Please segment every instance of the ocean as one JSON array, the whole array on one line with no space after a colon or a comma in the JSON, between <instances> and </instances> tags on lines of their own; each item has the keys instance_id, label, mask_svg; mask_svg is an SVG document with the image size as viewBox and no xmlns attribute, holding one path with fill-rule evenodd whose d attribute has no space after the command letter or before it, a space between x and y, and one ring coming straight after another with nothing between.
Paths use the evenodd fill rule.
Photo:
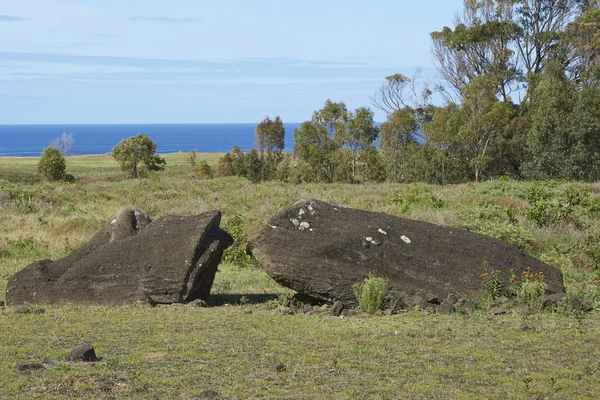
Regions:
<instances>
[{"instance_id":1,"label":"ocean","mask_svg":"<svg viewBox=\"0 0 600 400\"><path fill-rule=\"evenodd\" d=\"M0 156L39 156L50 141L61 136L63 132L70 133L73 138L73 144L70 151L71 155L103 154L109 153L120 140L131 137L143 132L156 142L156 153L188 152L192 150L199 152L227 152L235 145L239 146L242 151L249 151L254 145L254 135L255 123L237 123L235 124L119 124L87 125L0 125ZM285 123L285 151L292 151L294 146L293 141L293 131L301 125L297 123Z\"/></svg>"}]
</instances>

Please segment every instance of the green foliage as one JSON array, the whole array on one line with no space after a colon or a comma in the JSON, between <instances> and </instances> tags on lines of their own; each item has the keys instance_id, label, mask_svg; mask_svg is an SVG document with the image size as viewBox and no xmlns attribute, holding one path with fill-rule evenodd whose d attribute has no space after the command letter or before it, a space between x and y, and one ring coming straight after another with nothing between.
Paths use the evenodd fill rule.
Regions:
<instances>
[{"instance_id":1,"label":"green foliage","mask_svg":"<svg viewBox=\"0 0 600 400\"><path fill-rule=\"evenodd\" d=\"M267 116L256 126L255 133L255 143L258 150L261 154L265 152L270 153L274 151L282 151L284 148L284 143L285 131L283 123L279 116L276 116L274 120L272 120Z\"/></svg>"},{"instance_id":2,"label":"green foliage","mask_svg":"<svg viewBox=\"0 0 600 400\"><path fill-rule=\"evenodd\" d=\"M589 192L585 189L573 185L569 186L556 198L554 199L556 191L550 188L555 183L541 182L534 182L530 186L526 199L532 204L526 211L526 215L528 219L534 222L540 227L549 223L565 220L571 218L577 209L581 209L587 212L593 212L593 203L590 202Z\"/></svg>"},{"instance_id":3,"label":"green foliage","mask_svg":"<svg viewBox=\"0 0 600 400\"><path fill-rule=\"evenodd\" d=\"M373 314L380 309L383 303L384 296L387 286L387 280L384 278L379 278L375 277L371 274L369 274L369 278L367 278L362 282L353 285L353 290L356 298L359 304L360 309L366 313Z\"/></svg>"},{"instance_id":4,"label":"green foliage","mask_svg":"<svg viewBox=\"0 0 600 400\"><path fill-rule=\"evenodd\" d=\"M484 288L491 299L495 300L505 293L505 289L504 284L500 277L500 270L494 270L489 267L487 261L483 262L485 272L480 275L480 277L482 280Z\"/></svg>"},{"instance_id":5,"label":"green foliage","mask_svg":"<svg viewBox=\"0 0 600 400\"><path fill-rule=\"evenodd\" d=\"M543 308L545 292L547 288L547 284L544 280L543 275L538 275L532 278L524 277L516 291L517 299L522 306L528 306L532 312L539 312Z\"/></svg>"},{"instance_id":6,"label":"green foliage","mask_svg":"<svg viewBox=\"0 0 600 400\"><path fill-rule=\"evenodd\" d=\"M381 137L378 144L384 156L388 162L389 173L389 177L392 182L405 182L408 178L406 172L409 153L412 148L410 144L416 142L415 137L418 127L413 110L407 107L388 115L386 122L380 126Z\"/></svg>"},{"instance_id":7,"label":"green foliage","mask_svg":"<svg viewBox=\"0 0 600 400\"><path fill-rule=\"evenodd\" d=\"M397 206L399 211L402 213L408 212L413 205L422 206L430 208L442 208L444 204L443 200L436 196L428 190L421 190L416 187L411 187L404 191L400 191L392 192L388 195L387 202L389 204Z\"/></svg>"},{"instance_id":8,"label":"green foliage","mask_svg":"<svg viewBox=\"0 0 600 400\"><path fill-rule=\"evenodd\" d=\"M59 181L65 177L66 163L65 159L55 147L46 147L43 151L37 167L37 172L43 176L46 180L53 181Z\"/></svg>"},{"instance_id":9,"label":"green foliage","mask_svg":"<svg viewBox=\"0 0 600 400\"><path fill-rule=\"evenodd\" d=\"M526 228L520 225L517 217L519 213L518 209L508 207L497 204L495 200L490 199L479 206L474 208L470 204L467 209L460 212L462 227L465 229L489 236L502 240L515 246L523 250L529 250L534 242L532 233ZM480 193L489 190L493 193L496 193L494 181L486 183L481 187L476 188L475 192ZM516 191L523 191L523 186L521 183L521 189Z\"/></svg>"},{"instance_id":10,"label":"green foliage","mask_svg":"<svg viewBox=\"0 0 600 400\"><path fill-rule=\"evenodd\" d=\"M224 251L222 258L223 262L228 263L240 268L255 267L257 264L254 258L245 252L248 239L245 229L245 224L244 219L240 213L234 213L228 220L223 229L233 237L234 243Z\"/></svg>"},{"instance_id":11,"label":"green foliage","mask_svg":"<svg viewBox=\"0 0 600 400\"><path fill-rule=\"evenodd\" d=\"M525 198L525 191L522 184L509 178L508 177L498 179L486 182L476 188L475 193L483 195L498 196L512 196L523 199Z\"/></svg>"},{"instance_id":12,"label":"green foliage","mask_svg":"<svg viewBox=\"0 0 600 400\"><path fill-rule=\"evenodd\" d=\"M110 155L118 162L123 172L130 178L137 178L144 175L145 171L157 171L164 170L166 163L165 159L155 153L156 144L144 132L126 139L122 139L112 150ZM144 170L138 166L143 163Z\"/></svg>"}]
</instances>

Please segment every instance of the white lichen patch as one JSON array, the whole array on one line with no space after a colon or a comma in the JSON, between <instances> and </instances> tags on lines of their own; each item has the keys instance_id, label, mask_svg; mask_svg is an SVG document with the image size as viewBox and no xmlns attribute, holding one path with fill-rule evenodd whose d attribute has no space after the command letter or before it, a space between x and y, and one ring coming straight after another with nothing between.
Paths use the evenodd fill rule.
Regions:
<instances>
[{"instance_id":1,"label":"white lichen patch","mask_svg":"<svg viewBox=\"0 0 600 400\"><path fill-rule=\"evenodd\" d=\"M308 205L307 208L309 211L313 211L313 207L310 205Z\"/></svg>"},{"instance_id":2,"label":"white lichen patch","mask_svg":"<svg viewBox=\"0 0 600 400\"><path fill-rule=\"evenodd\" d=\"M300 223L297 219L293 218L295 219L291 219L291 223L292 222L294 226L298 226Z\"/></svg>"},{"instance_id":3,"label":"white lichen patch","mask_svg":"<svg viewBox=\"0 0 600 400\"><path fill-rule=\"evenodd\" d=\"M387 235L387 232L380 228L379 227L378 232L384 235Z\"/></svg>"},{"instance_id":4,"label":"white lichen patch","mask_svg":"<svg viewBox=\"0 0 600 400\"><path fill-rule=\"evenodd\" d=\"M298 213L298 215L299 217L305 214L305 213L304 209L301 208Z\"/></svg>"},{"instance_id":5,"label":"white lichen patch","mask_svg":"<svg viewBox=\"0 0 600 400\"><path fill-rule=\"evenodd\" d=\"M405 243L410 244L411 242L411 241L407 236L403 235L401 237L401 241L402 239Z\"/></svg>"},{"instance_id":6,"label":"white lichen patch","mask_svg":"<svg viewBox=\"0 0 600 400\"><path fill-rule=\"evenodd\" d=\"M366 239L365 240L369 242L372 242L373 240L373 238L369 236L364 238Z\"/></svg>"},{"instance_id":7,"label":"white lichen patch","mask_svg":"<svg viewBox=\"0 0 600 400\"><path fill-rule=\"evenodd\" d=\"M277 227L273 225L270 225L269 223L269 227L273 228L271 229L276 229Z\"/></svg>"},{"instance_id":8,"label":"white lichen patch","mask_svg":"<svg viewBox=\"0 0 600 400\"><path fill-rule=\"evenodd\" d=\"M115 224L117 221L118 220L114 219L111 221L111 224Z\"/></svg>"},{"instance_id":9,"label":"white lichen patch","mask_svg":"<svg viewBox=\"0 0 600 400\"><path fill-rule=\"evenodd\" d=\"M309 229L308 228L310 227L309 223L305 222L301 222L299 226L299 230Z\"/></svg>"}]
</instances>

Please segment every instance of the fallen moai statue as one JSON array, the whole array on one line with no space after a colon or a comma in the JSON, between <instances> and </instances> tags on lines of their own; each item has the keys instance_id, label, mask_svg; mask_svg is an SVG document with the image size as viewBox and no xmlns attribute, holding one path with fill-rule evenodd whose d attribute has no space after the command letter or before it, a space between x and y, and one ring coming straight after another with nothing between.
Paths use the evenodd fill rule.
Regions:
<instances>
[{"instance_id":1,"label":"fallen moai statue","mask_svg":"<svg viewBox=\"0 0 600 400\"><path fill-rule=\"evenodd\" d=\"M370 276L387 278L389 296L406 307L412 307L423 302L440 302L452 294L463 296L482 293L483 289L481 275L484 271L484 261L491 270L500 270L500 277L505 283L511 279L511 268L516 276L529 268L534 272L543 272L548 287L547 293L564 293L562 273L558 269L543 262L502 241L486 236L454 228L401 218L385 214L339 207L317 200L300 200L287 207L273 217L270 221L248 245L248 250L275 281L299 293L321 301L342 301L348 304L357 304L352 286Z\"/></svg>"},{"instance_id":2,"label":"fallen moai statue","mask_svg":"<svg viewBox=\"0 0 600 400\"><path fill-rule=\"evenodd\" d=\"M221 213L215 210L192 216L165 216L153 221L141 211L133 208L126 208L121 210L88 242L65 258L56 261L44 260L33 263L11 277L7 285L6 298L9 305L28 303L43 304L69 304L122 305L140 302L149 303L179 303L208 297L223 250L233 242L231 236L219 228Z\"/></svg>"}]
</instances>

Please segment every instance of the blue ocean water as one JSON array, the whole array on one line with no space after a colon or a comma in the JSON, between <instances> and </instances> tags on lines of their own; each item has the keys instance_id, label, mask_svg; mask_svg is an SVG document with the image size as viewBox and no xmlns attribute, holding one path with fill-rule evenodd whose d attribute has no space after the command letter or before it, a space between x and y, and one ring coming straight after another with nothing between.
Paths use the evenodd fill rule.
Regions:
<instances>
[{"instance_id":1,"label":"blue ocean water","mask_svg":"<svg viewBox=\"0 0 600 400\"><path fill-rule=\"evenodd\" d=\"M125 124L81 125L0 125L0 156L39 156L50 141L61 136L63 132L70 133L74 142L71 148L71 155L96 154L108 153L121 140L143 132L157 143L156 153L187 152L194 150L201 152L225 152L231 150L233 145L238 145L242 151L249 151L254 145L254 130L257 124L251 123L238 123L234 124ZM301 125L297 123L286 123L285 128L285 151L293 151L293 131Z\"/></svg>"}]
</instances>

